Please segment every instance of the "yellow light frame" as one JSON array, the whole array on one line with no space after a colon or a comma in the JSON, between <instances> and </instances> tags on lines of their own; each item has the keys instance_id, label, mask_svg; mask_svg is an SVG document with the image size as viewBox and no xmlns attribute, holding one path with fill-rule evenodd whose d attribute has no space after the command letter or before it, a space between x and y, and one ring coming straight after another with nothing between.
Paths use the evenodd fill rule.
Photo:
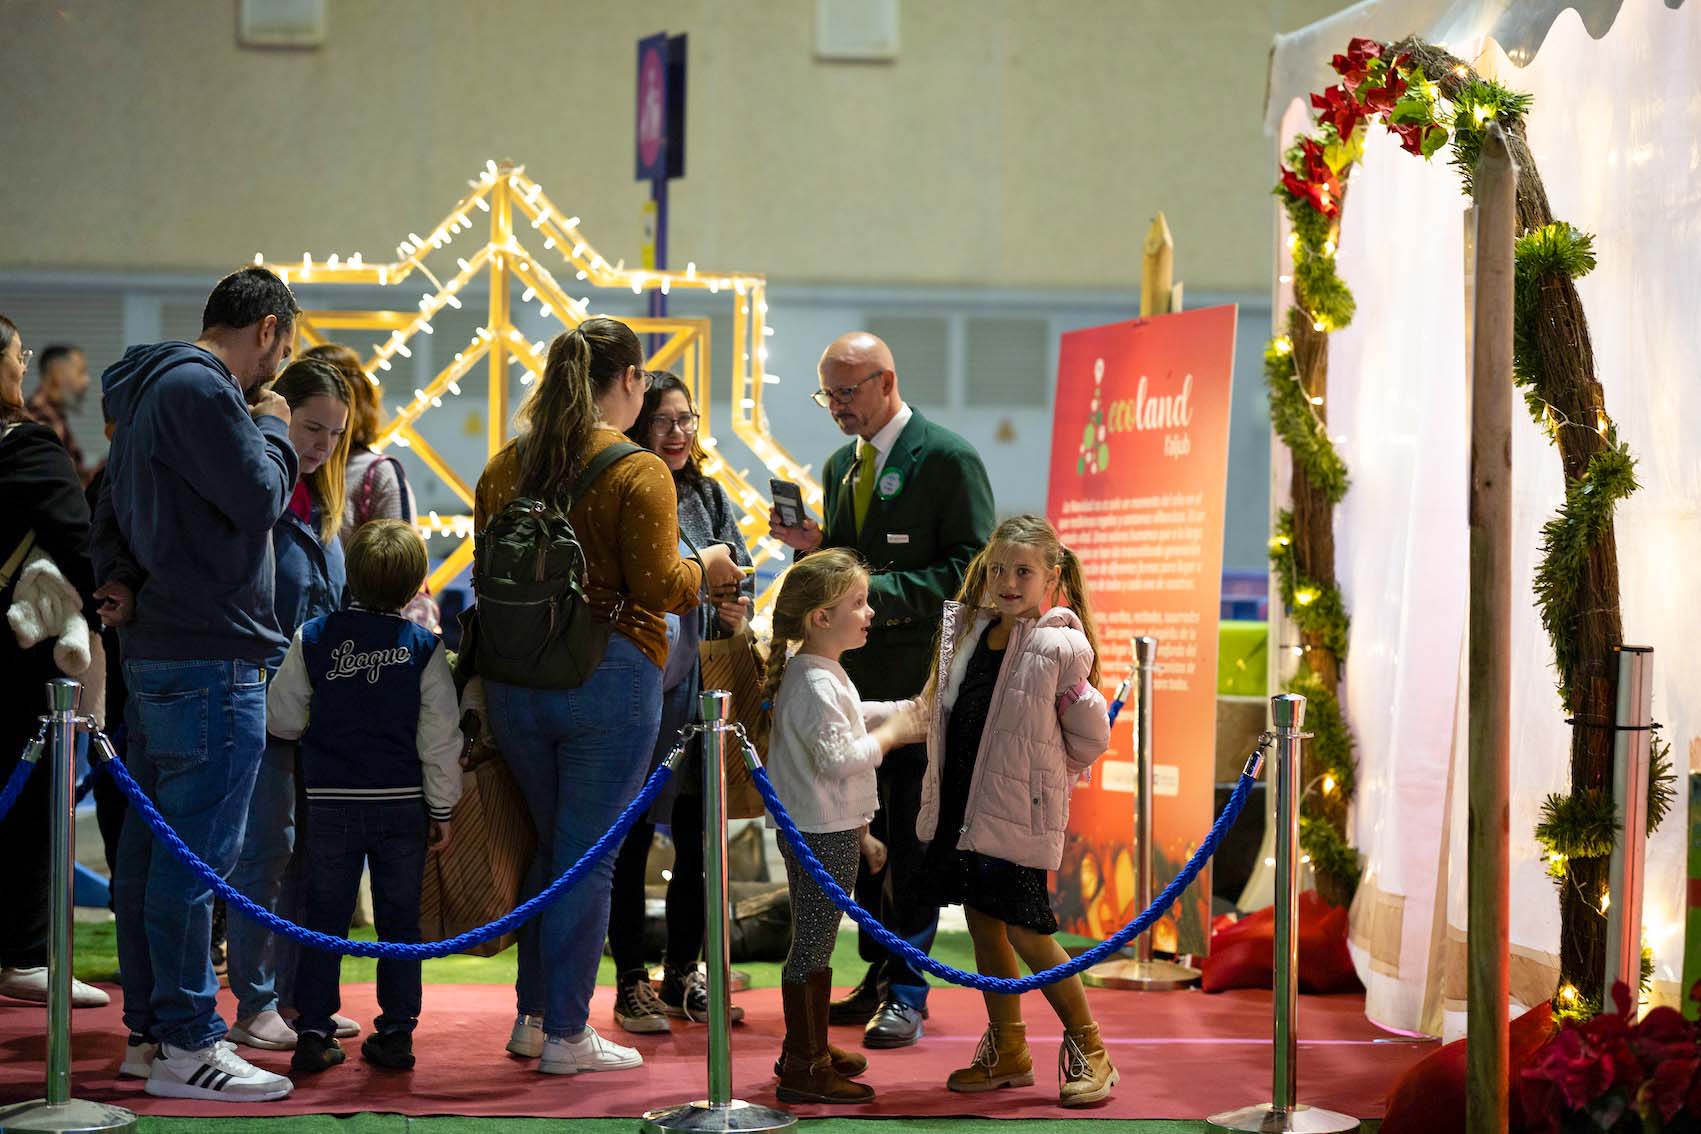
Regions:
<instances>
[{"instance_id":1,"label":"yellow light frame","mask_svg":"<svg viewBox=\"0 0 1701 1134\"><path fill-rule=\"evenodd\" d=\"M594 288L630 288L634 293L679 288L728 293L734 307L730 428L774 476L800 484L806 502L819 511L823 497L819 483L770 435L763 405L764 387L778 380L767 373L765 278L758 274L703 272L690 263L684 271L630 270L599 255L579 229L579 218L562 213L518 164L488 162L469 190L426 237L410 232L391 261L370 264L360 254L315 261L309 253L293 263L254 258L291 283L400 286L419 272L434 286L422 293L416 310L310 310L297 319L298 348L322 344L339 330L390 331L362 368L380 390L395 357L411 357L410 339L431 329L431 319L445 307L460 308L459 293L481 272L489 272L488 318L478 332L432 380L386 418L374 447L380 451L391 445L410 449L468 508L468 514L441 516L434 512L415 521L426 539L442 534L461 541L427 581L438 592L472 561L472 487L418 432L415 425L482 361L489 365L486 460L497 453L509 437L508 390L509 365L523 366L522 385L536 379L543 371L542 343L529 343L511 321L511 286L524 286L523 302L534 302L567 329L589 316L590 296L574 298L520 241L516 227L524 222L580 281ZM642 318L623 319L636 333L661 336L661 343L646 361L646 368L678 370L702 416L702 441L710 454L703 471L723 486L740 512L739 526L757 565L781 559L786 549L768 534L766 497L749 482L749 469L734 469L720 454L709 416L714 391L708 318ZM473 227L473 210L489 213L489 239L470 256L455 260L459 271L440 281L424 262ZM775 589L772 585L758 596L758 609L765 614Z\"/></svg>"}]
</instances>

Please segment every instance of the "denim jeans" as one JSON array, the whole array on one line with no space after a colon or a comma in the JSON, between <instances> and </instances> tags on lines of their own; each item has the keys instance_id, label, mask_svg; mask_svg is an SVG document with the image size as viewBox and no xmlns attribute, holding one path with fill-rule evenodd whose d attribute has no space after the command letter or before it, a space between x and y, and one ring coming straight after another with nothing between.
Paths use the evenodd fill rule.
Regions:
<instances>
[{"instance_id":1,"label":"denim jeans","mask_svg":"<svg viewBox=\"0 0 1701 1134\"><path fill-rule=\"evenodd\" d=\"M641 787L659 726L661 670L629 640L613 633L603 662L581 688L549 691L487 682L486 697L495 738L531 810L538 837L537 853L526 880L525 894L529 899L566 870L603 835ZM543 1016L546 1035L575 1038L585 1027L608 922L613 854L520 930L516 996L519 1013Z\"/></svg>"},{"instance_id":2,"label":"denim jeans","mask_svg":"<svg viewBox=\"0 0 1701 1134\"><path fill-rule=\"evenodd\" d=\"M238 860L249 803L265 742L265 673L258 664L227 661L156 661L128 659L123 664L128 685L129 771L188 847L225 878ZM186 1049L200 1049L222 1038L227 1028L214 1007L218 984L209 957L212 891L168 850L155 845L144 820L132 810L123 826L115 887L115 907L126 1026L133 1032Z\"/></svg>"},{"instance_id":3,"label":"denim jeans","mask_svg":"<svg viewBox=\"0 0 1701 1134\"><path fill-rule=\"evenodd\" d=\"M295 744L268 737L249 805L243 842L237 863L227 881L257 904L298 922L300 911L293 902L279 904L280 890L295 847L296 803ZM252 919L233 911L226 924L228 986L237 1000L237 1020L243 1020L278 1006L277 984L278 965L287 950L291 964L295 955L288 939L279 939Z\"/></svg>"},{"instance_id":4,"label":"denim jeans","mask_svg":"<svg viewBox=\"0 0 1701 1134\"><path fill-rule=\"evenodd\" d=\"M308 882L306 927L320 932L345 936L355 908L363 867L370 869L374 917L379 938L385 942L416 943L421 941L420 912L427 829L427 816L420 800L372 803L308 803L308 823L312 834L303 847ZM300 950L295 979L296 1031L331 1036L336 1032L332 1016L340 1006L340 955L304 945ZM421 961L381 957L377 963L378 1032L413 1032L421 1006Z\"/></svg>"}]
</instances>

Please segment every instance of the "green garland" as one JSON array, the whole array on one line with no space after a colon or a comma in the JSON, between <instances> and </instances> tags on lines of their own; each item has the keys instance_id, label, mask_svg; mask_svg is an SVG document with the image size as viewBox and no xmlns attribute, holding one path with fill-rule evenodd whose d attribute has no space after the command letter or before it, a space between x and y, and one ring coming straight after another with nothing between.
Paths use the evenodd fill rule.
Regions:
<instances>
[{"instance_id":1,"label":"green garland","mask_svg":"<svg viewBox=\"0 0 1701 1134\"><path fill-rule=\"evenodd\" d=\"M1314 410L1299 377L1294 360L1291 336L1281 336L1271 340L1265 348L1264 367L1273 429L1292 453L1295 463L1303 467L1331 504L1339 503L1345 496L1350 484L1346 466Z\"/></svg>"},{"instance_id":2,"label":"green garland","mask_svg":"<svg viewBox=\"0 0 1701 1134\"><path fill-rule=\"evenodd\" d=\"M1572 703L1572 681L1577 660L1576 639L1580 622L1585 615L1578 601L1578 581L1592 545L1611 527L1616 504L1638 490L1634 460L1610 428L1606 430L1610 447L1599 451L1589 462L1582 476L1569 481L1564 502L1556 515L1545 522L1541 530L1542 557L1534 578L1534 591L1542 622L1554 651L1560 701L1568 708Z\"/></svg>"}]
</instances>

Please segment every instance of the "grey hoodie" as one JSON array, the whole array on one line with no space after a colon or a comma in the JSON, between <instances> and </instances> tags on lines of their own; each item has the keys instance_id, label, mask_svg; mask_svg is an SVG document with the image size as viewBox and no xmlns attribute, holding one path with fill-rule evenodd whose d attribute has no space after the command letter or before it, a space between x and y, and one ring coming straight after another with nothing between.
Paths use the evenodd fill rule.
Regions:
<instances>
[{"instance_id":1,"label":"grey hoodie","mask_svg":"<svg viewBox=\"0 0 1701 1134\"><path fill-rule=\"evenodd\" d=\"M140 660L238 660L262 663L288 646L274 614L272 530L289 501L299 471L286 424L276 417L251 418L238 381L214 354L187 342L134 346L102 375L103 398L115 432L95 517L92 550L98 579L141 575L134 620L120 632L126 658Z\"/></svg>"}]
</instances>

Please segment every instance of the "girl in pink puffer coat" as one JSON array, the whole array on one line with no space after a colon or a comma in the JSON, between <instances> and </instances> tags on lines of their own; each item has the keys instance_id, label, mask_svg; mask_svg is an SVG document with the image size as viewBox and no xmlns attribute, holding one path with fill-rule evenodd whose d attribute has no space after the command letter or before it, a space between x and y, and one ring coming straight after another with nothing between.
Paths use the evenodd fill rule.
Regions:
<instances>
[{"instance_id":1,"label":"girl in pink puffer coat","mask_svg":"<svg viewBox=\"0 0 1701 1134\"><path fill-rule=\"evenodd\" d=\"M1059 925L1050 906L1046 873L1059 867L1072 784L1108 747L1110 732L1105 698L1099 690L1096 637L1079 561L1044 518L1025 514L1004 521L968 569L956 604L948 604L940 650L924 699L932 711L917 834L928 843L923 881L940 905L962 903L981 974L1016 978L1018 954L1034 972L1065 962L1069 957L1053 937ZM1078 976L1046 986L1044 993L1066 1028L1058 1060L1061 1105L1078 1107L1103 1100L1117 1080ZM989 1025L969 1066L949 1074L947 1087L969 1093L1035 1082L1017 995L987 992Z\"/></svg>"}]
</instances>

